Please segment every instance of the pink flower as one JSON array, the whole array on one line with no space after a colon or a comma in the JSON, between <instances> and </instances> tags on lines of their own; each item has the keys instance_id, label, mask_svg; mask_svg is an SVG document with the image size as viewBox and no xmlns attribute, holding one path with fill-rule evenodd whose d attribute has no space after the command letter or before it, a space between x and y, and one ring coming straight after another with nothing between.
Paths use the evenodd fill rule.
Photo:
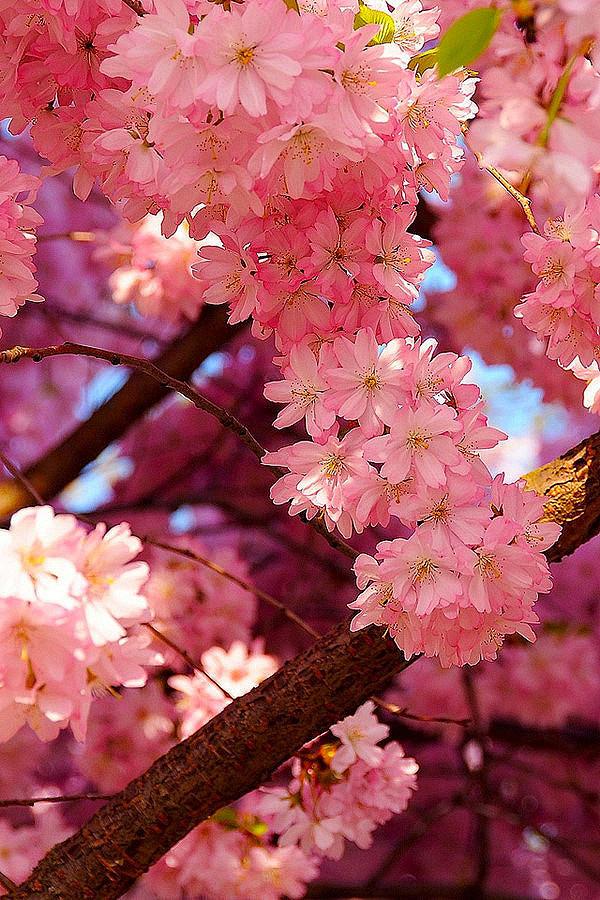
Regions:
<instances>
[{"instance_id":1,"label":"pink flower","mask_svg":"<svg viewBox=\"0 0 600 900\"><path fill-rule=\"evenodd\" d=\"M373 274L378 283L390 294L397 299L409 303L415 299L418 293L417 286L423 279L425 271L434 261L435 257L432 251L426 249L431 243L405 231L414 217L413 210L403 210L399 213L385 213L382 219L374 219L366 236L366 248L374 255Z\"/></svg>"},{"instance_id":2,"label":"pink flower","mask_svg":"<svg viewBox=\"0 0 600 900\"><path fill-rule=\"evenodd\" d=\"M359 136L373 134L373 126L384 126L390 119L388 108L393 106L398 96L407 96L412 78L402 70L400 56L391 51L389 45L365 46L376 30L374 26L359 29L344 41L344 48L334 69L334 77L342 89L336 93L334 102L342 123L348 131Z\"/></svg>"},{"instance_id":3,"label":"pink flower","mask_svg":"<svg viewBox=\"0 0 600 900\"><path fill-rule=\"evenodd\" d=\"M405 392L403 386L405 379L403 372L405 343L399 340L390 341L381 353L372 330L359 329L353 342L344 337L337 338L332 345L338 364L337 368L329 368L324 372L331 389L324 400L326 406L348 420L357 419L366 436L371 436L382 432L385 423L392 423Z\"/></svg>"},{"instance_id":4,"label":"pink flower","mask_svg":"<svg viewBox=\"0 0 600 900\"><path fill-rule=\"evenodd\" d=\"M357 277L368 255L364 249L364 238L367 222L365 218L359 217L345 228L341 228L332 208L328 207L324 212L319 215L314 225L307 234L312 250L309 262L318 274L319 280L325 289L337 288L344 296L351 291L350 277Z\"/></svg>"},{"instance_id":5,"label":"pink flower","mask_svg":"<svg viewBox=\"0 0 600 900\"><path fill-rule=\"evenodd\" d=\"M437 607L452 606L464 591L459 576L467 555L457 547L455 551L449 547L439 548L434 545L429 534L423 534L419 528L408 540L399 539L389 542L383 542L378 545L378 552L389 561L387 572L392 576L394 596L393 605L395 609L400 607L405 610L412 611L418 616L428 615Z\"/></svg>"},{"instance_id":6,"label":"pink flower","mask_svg":"<svg viewBox=\"0 0 600 900\"><path fill-rule=\"evenodd\" d=\"M175 108L187 108L197 99L206 71L204 56L190 22L188 11L182 0L154 0L156 14L147 14L141 19L133 30L125 32L110 48L115 55L102 63L101 71L107 75L130 79L138 87L146 86L151 93Z\"/></svg>"},{"instance_id":7,"label":"pink flower","mask_svg":"<svg viewBox=\"0 0 600 900\"><path fill-rule=\"evenodd\" d=\"M223 239L224 247L204 245L197 251L202 261L192 266L192 272L197 277L209 283L204 293L205 302L212 304L230 302L230 324L242 321L252 314L256 307L257 301L258 285L256 280L257 265L253 258L232 238L225 236Z\"/></svg>"},{"instance_id":8,"label":"pink flower","mask_svg":"<svg viewBox=\"0 0 600 900\"><path fill-rule=\"evenodd\" d=\"M315 507L323 507L333 521L344 527L343 522L347 493L351 485L353 477L366 474L369 468L362 451L362 436L351 431L341 441L331 435L323 445L306 441L264 455L262 462L267 465L283 465L289 467L296 476L297 491L305 496ZM271 496L274 502L284 502L279 490L281 479L271 488Z\"/></svg>"},{"instance_id":9,"label":"pink flower","mask_svg":"<svg viewBox=\"0 0 600 900\"><path fill-rule=\"evenodd\" d=\"M274 2L266 3L254 2L239 8L234 6L227 12L217 8L198 25L198 35L207 69L199 87L200 96L209 104L214 104L229 116L240 104L251 117L266 115L268 98L283 107L286 103L295 79L301 72L302 37L296 25L296 13Z\"/></svg>"},{"instance_id":10,"label":"pink flower","mask_svg":"<svg viewBox=\"0 0 600 900\"><path fill-rule=\"evenodd\" d=\"M289 365L282 370L286 380L268 382L265 386L264 394L267 399L287 405L278 415L274 423L275 427L282 428L287 427L305 417L307 431L313 437L318 438L330 430L335 421L335 412L324 405L324 400L327 390L327 383L319 371L314 354L305 344L296 344L291 348Z\"/></svg>"},{"instance_id":11,"label":"pink flower","mask_svg":"<svg viewBox=\"0 0 600 900\"><path fill-rule=\"evenodd\" d=\"M414 472L429 487L440 487L445 483L447 468L456 469L461 463L461 456L451 437L462 429L453 411L447 407L420 406L415 410L404 408L398 411L392 422L389 435L372 438L367 444L365 450L368 459L377 462L384 462L380 473L392 483L401 482Z\"/></svg>"},{"instance_id":12,"label":"pink flower","mask_svg":"<svg viewBox=\"0 0 600 900\"><path fill-rule=\"evenodd\" d=\"M585 267L585 261L582 254L565 241L548 239L536 234L527 234L522 237L522 242L526 249L524 258L532 264L532 270L541 279L536 292L545 303L561 306L571 306L575 299L572 288L574 276Z\"/></svg>"},{"instance_id":13,"label":"pink flower","mask_svg":"<svg viewBox=\"0 0 600 900\"><path fill-rule=\"evenodd\" d=\"M84 607L86 620L92 640L98 646L117 640L126 634L125 626L151 619L151 614L146 597L139 593L148 578L149 571L147 563L131 561L142 549L141 541L131 534L129 527L125 522L106 531L106 525L101 523L83 539L80 552L79 567L86 579L88 586Z\"/></svg>"},{"instance_id":14,"label":"pink flower","mask_svg":"<svg viewBox=\"0 0 600 900\"><path fill-rule=\"evenodd\" d=\"M358 759L362 760L370 767L378 766L383 757L383 749L377 746L378 742L389 735L389 727L379 722L373 712L375 705L372 701L368 701L359 708L354 715L346 717L336 724L331 726L330 731L340 740L342 745L336 752L332 761L332 767L335 772L342 773Z\"/></svg>"}]
</instances>

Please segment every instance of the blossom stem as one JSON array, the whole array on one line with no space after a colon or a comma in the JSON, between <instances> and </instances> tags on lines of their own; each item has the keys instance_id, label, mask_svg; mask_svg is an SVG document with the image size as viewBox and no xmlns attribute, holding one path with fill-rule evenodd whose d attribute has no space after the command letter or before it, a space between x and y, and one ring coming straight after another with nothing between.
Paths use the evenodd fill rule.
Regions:
<instances>
[{"instance_id":1,"label":"blossom stem","mask_svg":"<svg viewBox=\"0 0 600 900\"><path fill-rule=\"evenodd\" d=\"M177 547L148 536L141 536L141 540L160 549L172 552L194 561L217 573L262 600L269 605L277 609L290 620L312 637L318 639L320 634L282 602L263 591L224 569L220 566L193 551L186 548Z\"/></svg>"},{"instance_id":2,"label":"blossom stem","mask_svg":"<svg viewBox=\"0 0 600 900\"><path fill-rule=\"evenodd\" d=\"M187 652L164 634L157 629L150 623L144 623L144 627L151 631L154 636L172 649L185 660L188 665L205 677L220 691L231 700L236 699L221 685L198 663L193 660Z\"/></svg>"},{"instance_id":3,"label":"blossom stem","mask_svg":"<svg viewBox=\"0 0 600 900\"><path fill-rule=\"evenodd\" d=\"M158 382L162 387L176 392L192 402L196 408L201 409L218 420L222 425L232 431L256 457L260 461L266 452L247 427L228 411L214 403L187 383L170 376L163 370L150 361L130 355L66 341L62 344L39 348L16 346L10 349L0 352L0 363L15 363L27 358L37 363L49 357L65 355L84 356L103 360L115 365L123 365L140 371ZM328 532L324 524L315 519L309 522L334 548L354 560L357 554L351 547L338 537ZM273 467L273 472L279 477L285 474L284 470Z\"/></svg>"}]
</instances>

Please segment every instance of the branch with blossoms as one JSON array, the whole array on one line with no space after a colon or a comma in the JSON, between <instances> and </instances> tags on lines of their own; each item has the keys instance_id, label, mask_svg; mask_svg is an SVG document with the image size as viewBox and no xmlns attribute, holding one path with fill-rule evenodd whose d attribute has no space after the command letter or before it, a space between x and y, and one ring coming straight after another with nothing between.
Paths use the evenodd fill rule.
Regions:
<instances>
[{"instance_id":1,"label":"branch with blossoms","mask_svg":"<svg viewBox=\"0 0 600 900\"><path fill-rule=\"evenodd\" d=\"M438 36L440 12L408 0L392 11L278 0L249 0L241 5L127 0L43 0L44 13L26 0L21 16L0 11L5 70L0 95L12 132L29 129L37 151L49 160L45 177L75 168L74 193L85 200L95 184L133 221L160 211L163 231L177 245L180 233L196 280L193 296L156 288L154 252L143 257L141 274L110 281L115 302L128 303L139 287L138 311L194 316L202 303L227 304L232 325L250 318L256 339L273 337L281 376L265 386L265 397L281 406L274 427L304 425L309 437L267 455L265 463L284 469L271 497L332 535L379 534L394 518L398 530L354 564L360 590L351 628L367 630L353 638L336 631L170 754L91 821L84 850L77 836L62 846L34 890L110 896L137 876L177 836L245 785L238 772L258 780L316 728L329 725L342 744L305 752L275 814L278 831L337 854L344 826L363 847L370 837L342 803L353 780L364 789L374 762L402 758L400 748L362 746L363 731L382 739L384 730L363 707L350 722L331 724L393 671L424 653L450 665L495 658L504 641L534 640L535 600L551 587L546 558L561 522L590 504L560 552L597 528L593 448L565 465L565 476L586 484L583 498L549 490L552 522L539 522L545 501L489 472L478 455L504 436L488 425L478 387L464 382L471 362L423 340L412 307L433 257L429 241L412 232L419 191L435 191L444 202L463 163L462 133L475 113L474 80L464 68L477 56L447 53L468 18L487 21L481 53L498 27L511 85L481 82L481 115L468 137L480 160L520 204L537 233L529 200L495 164L534 194L561 184L555 172L570 173L566 194L588 199L581 210L552 211L543 233L525 236L526 255L541 283L534 293L506 291L525 298L518 312L562 365L597 366L597 202L593 120L598 104L594 17L532 8L526 24L493 7L474 9L446 32L437 49L437 70L427 70L425 42ZM143 680L129 629L148 624L149 608L139 592L144 566L130 562L138 544L126 525L85 533L74 519L44 508L19 512L3 535L12 582L23 618L12 631L7 702L1 722L8 732L24 718L46 738L73 719L75 736L83 737L91 693ZM41 182L1 156L2 312L11 315L28 300L39 300L33 257L38 216L31 206ZM58 467L72 454L79 469L97 450L151 403L139 394L130 409L121 400L98 415L91 448L65 442ZM261 858L260 825L235 811L239 859ZM483 809L478 808L481 862L473 888L481 894L487 881L488 831ZM22 480L38 497L52 495L61 475L43 485L30 471ZM524 109L514 91L523 70L535 88ZM231 811L223 810L205 831L232 823ZM471 777L480 802L487 801L484 778ZM372 630L372 624L385 626L400 651ZM591 116L577 117L580 97L589 97ZM192 694L185 677L174 676L169 685ZM65 673L74 675L75 699L64 692ZM220 754L221 774L203 754ZM384 816L371 802L369 824ZM297 882L284 892L294 896L303 890ZM195 772L197 743L204 768ZM125 259L137 255L127 240Z\"/></svg>"},{"instance_id":2,"label":"branch with blossoms","mask_svg":"<svg viewBox=\"0 0 600 900\"><path fill-rule=\"evenodd\" d=\"M344 622L249 693L237 700L190 737L176 746L92 817L84 828L48 853L27 880L10 896L20 898L49 895L56 890L64 898L119 897L148 867L203 819L264 782L275 769L298 749L387 685L390 677L410 664L390 640L383 640L374 627L351 634ZM547 555L556 560L597 534L600 527L600 432L548 465L525 476L543 491L559 493L547 514L567 528Z\"/></svg>"}]
</instances>

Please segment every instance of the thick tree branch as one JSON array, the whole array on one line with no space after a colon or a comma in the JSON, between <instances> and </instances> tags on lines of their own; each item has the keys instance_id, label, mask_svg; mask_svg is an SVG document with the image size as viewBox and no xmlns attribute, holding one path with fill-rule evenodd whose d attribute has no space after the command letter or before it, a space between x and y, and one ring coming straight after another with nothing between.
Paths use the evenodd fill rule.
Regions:
<instances>
[{"instance_id":1,"label":"thick tree branch","mask_svg":"<svg viewBox=\"0 0 600 900\"><path fill-rule=\"evenodd\" d=\"M25 476L43 497L49 499L57 495L68 484L111 443L121 437L137 419L167 395L169 388L144 373L135 371L126 384L59 444L25 472ZM185 334L174 341L156 362L157 366L176 379L187 379L208 355L216 351L233 337L238 329L227 324L225 312L222 307L206 306L198 320ZM31 503L26 488L17 480L0 482L0 521L5 521L18 509Z\"/></svg>"},{"instance_id":2,"label":"thick tree branch","mask_svg":"<svg viewBox=\"0 0 600 900\"><path fill-rule=\"evenodd\" d=\"M385 686L391 676L409 664L392 642L373 628L352 634L344 622L288 663L255 690L231 704L203 728L155 762L151 768L100 809L80 831L50 851L23 885L9 895L15 900L33 897L81 900L85 898L117 898L158 858L209 814L261 784L287 757ZM548 517L566 526L563 534L548 556L558 560L595 535L600 527L600 437L598 433L547 466L526 476L527 482L549 497Z\"/></svg>"},{"instance_id":3,"label":"thick tree branch","mask_svg":"<svg viewBox=\"0 0 600 900\"><path fill-rule=\"evenodd\" d=\"M586 542L600 531L600 432L589 437L557 459L524 476L527 487L535 491L546 500L546 518L559 523L563 527L560 539L546 552L549 562L555 562L574 552L577 547Z\"/></svg>"},{"instance_id":4,"label":"thick tree branch","mask_svg":"<svg viewBox=\"0 0 600 900\"><path fill-rule=\"evenodd\" d=\"M203 819L265 781L274 770L308 740L325 731L332 723L355 710L373 691L384 689L391 676L408 664L391 640L382 638L377 628L350 634L347 621L338 626L307 651L293 659L253 691L236 701L201 729L155 762L151 768L105 805L78 834L52 849L36 868L33 874L11 897L18 898L32 897L106 900L118 897L155 861Z\"/></svg>"}]
</instances>

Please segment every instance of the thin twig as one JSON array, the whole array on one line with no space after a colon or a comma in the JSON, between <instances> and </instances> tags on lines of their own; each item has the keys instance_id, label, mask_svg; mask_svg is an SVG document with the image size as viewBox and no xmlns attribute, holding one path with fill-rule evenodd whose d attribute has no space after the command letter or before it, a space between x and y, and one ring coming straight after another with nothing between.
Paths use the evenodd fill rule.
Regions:
<instances>
[{"instance_id":1,"label":"thin twig","mask_svg":"<svg viewBox=\"0 0 600 900\"><path fill-rule=\"evenodd\" d=\"M143 623L145 627L149 630L161 641L172 649L185 660L188 665L205 677L229 699L234 701L235 697L228 692L226 688L221 685L198 663L194 661L190 655L184 649L180 647L173 641L149 623Z\"/></svg>"},{"instance_id":2,"label":"thin twig","mask_svg":"<svg viewBox=\"0 0 600 900\"><path fill-rule=\"evenodd\" d=\"M37 504L41 505L45 505L45 501L36 489L19 468L16 464L9 459L4 452L0 451L0 460L9 473L25 487Z\"/></svg>"},{"instance_id":3,"label":"thin twig","mask_svg":"<svg viewBox=\"0 0 600 900\"><path fill-rule=\"evenodd\" d=\"M37 233L36 238L38 243L50 240L62 239L66 239L77 242L87 243L95 241L96 237L93 231L70 231L69 232L49 233Z\"/></svg>"},{"instance_id":4,"label":"thin twig","mask_svg":"<svg viewBox=\"0 0 600 900\"><path fill-rule=\"evenodd\" d=\"M214 403L187 383L172 377L148 360L130 355L66 341L62 344L39 348L16 346L10 349L0 352L0 363L14 363L26 358L38 363L47 358L63 355L73 355L90 357L106 361L114 365L121 365L138 370L159 382L161 386L178 393L190 401L197 407L217 419L223 426L233 432L256 457L260 461L266 452L247 427L225 409ZM341 552L354 561L358 554L350 545L327 530L321 519L314 518L308 523L325 538L333 548ZM271 467L274 473L279 477L287 473L284 468Z\"/></svg>"},{"instance_id":5,"label":"thin twig","mask_svg":"<svg viewBox=\"0 0 600 900\"><path fill-rule=\"evenodd\" d=\"M7 877L4 873L0 872L0 883L5 889L9 891L13 891L17 889L17 884Z\"/></svg>"},{"instance_id":6,"label":"thin twig","mask_svg":"<svg viewBox=\"0 0 600 900\"><path fill-rule=\"evenodd\" d=\"M178 554L202 565L236 584L278 610L312 637L318 639L321 635L289 608L275 598L224 569L219 565L207 559L194 551L172 545L148 536L141 536L141 540L155 547Z\"/></svg>"},{"instance_id":7,"label":"thin twig","mask_svg":"<svg viewBox=\"0 0 600 900\"><path fill-rule=\"evenodd\" d=\"M0 800L0 808L16 806L21 806L32 807L36 804L41 803L57 803L86 800L93 801L109 800L113 795L111 794L72 794L74 795L44 796L22 799L12 799Z\"/></svg>"},{"instance_id":8,"label":"thin twig","mask_svg":"<svg viewBox=\"0 0 600 900\"><path fill-rule=\"evenodd\" d=\"M380 707L391 713L411 720L428 723L453 724L465 728L471 724L471 720L467 718L463 719L457 719L442 717L423 716L409 713L405 707L400 707L394 704L389 703L378 697L372 695L371 699Z\"/></svg>"},{"instance_id":9,"label":"thin twig","mask_svg":"<svg viewBox=\"0 0 600 900\"><path fill-rule=\"evenodd\" d=\"M511 183L496 167L483 165L481 152L473 151L480 165L496 179L521 207L532 231L536 234L541 234L532 211L530 199Z\"/></svg>"},{"instance_id":10,"label":"thin twig","mask_svg":"<svg viewBox=\"0 0 600 900\"><path fill-rule=\"evenodd\" d=\"M0 363L14 363L26 358L39 362L46 358L63 355L74 355L94 358L106 361L116 366L121 365L141 371L160 383L163 387L173 390L192 402L196 407L206 412L215 418L225 427L233 431L253 454L260 460L266 451L243 424L239 420L186 383L172 377L148 360L130 355L66 341L62 344L39 348L17 346L11 349L0 352Z\"/></svg>"}]
</instances>

